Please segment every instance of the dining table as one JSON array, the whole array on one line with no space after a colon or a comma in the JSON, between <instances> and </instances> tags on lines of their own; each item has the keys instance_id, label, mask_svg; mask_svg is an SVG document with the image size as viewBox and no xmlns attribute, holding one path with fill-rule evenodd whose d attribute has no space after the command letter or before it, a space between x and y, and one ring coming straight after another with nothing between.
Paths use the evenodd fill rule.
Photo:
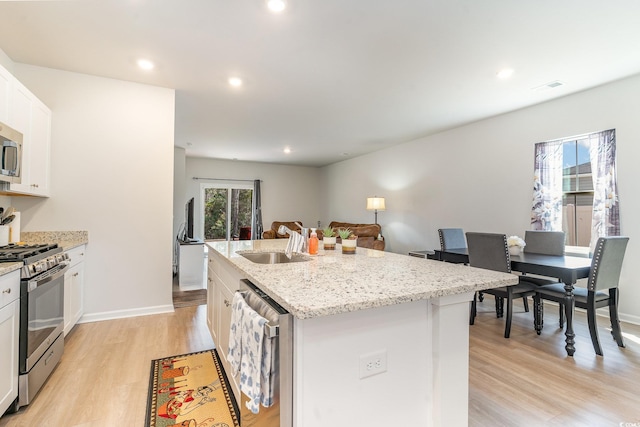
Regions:
<instances>
[{"instance_id":1,"label":"dining table","mask_svg":"<svg viewBox=\"0 0 640 427\"><path fill-rule=\"evenodd\" d=\"M511 270L520 272L524 274L534 274L549 277L556 278L564 284L565 293L564 300L566 322L565 337L565 348L569 356L573 356L575 352L575 334L573 328L573 317L575 302L573 291L575 283L580 279L589 277L591 266L591 258L565 255L561 256L522 252L518 255L510 255ZM469 264L468 248L451 248L444 250L438 249L434 250L436 260ZM541 327L541 323L536 325L536 330ZM543 318L539 312L538 319Z\"/></svg>"}]
</instances>

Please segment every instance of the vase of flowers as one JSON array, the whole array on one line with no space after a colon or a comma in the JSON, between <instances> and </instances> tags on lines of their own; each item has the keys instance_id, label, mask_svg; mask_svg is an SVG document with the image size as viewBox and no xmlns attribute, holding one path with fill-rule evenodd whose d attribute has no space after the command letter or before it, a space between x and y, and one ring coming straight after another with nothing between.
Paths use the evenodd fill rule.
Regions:
<instances>
[{"instance_id":1,"label":"vase of flowers","mask_svg":"<svg viewBox=\"0 0 640 427\"><path fill-rule=\"evenodd\" d=\"M336 237L335 232L332 227L327 227L322 230L323 234L323 242L324 250L335 250L336 242Z\"/></svg>"},{"instance_id":2,"label":"vase of flowers","mask_svg":"<svg viewBox=\"0 0 640 427\"><path fill-rule=\"evenodd\" d=\"M508 248L510 255L519 255L523 251L522 250L526 245L525 241L521 238L517 236L510 236L507 240Z\"/></svg>"},{"instance_id":3,"label":"vase of flowers","mask_svg":"<svg viewBox=\"0 0 640 427\"><path fill-rule=\"evenodd\" d=\"M347 229L339 229L338 233L341 239L342 253L345 254L355 254L356 252L357 240L357 236L353 235L350 229L346 228Z\"/></svg>"}]
</instances>

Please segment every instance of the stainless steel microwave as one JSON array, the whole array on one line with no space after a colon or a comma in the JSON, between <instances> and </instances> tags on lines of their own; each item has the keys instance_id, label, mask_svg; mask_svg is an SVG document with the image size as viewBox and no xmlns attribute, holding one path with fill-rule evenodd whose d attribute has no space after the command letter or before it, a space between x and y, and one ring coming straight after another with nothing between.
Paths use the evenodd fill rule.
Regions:
<instances>
[{"instance_id":1,"label":"stainless steel microwave","mask_svg":"<svg viewBox=\"0 0 640 427\"><path fill-rule=\"evenodd\" d=\"M0 181L12 183L21 183L21 171L23 135L19 132L0 121L0 145L1 149L0 156Z\"/></svg>"}]
</instances>

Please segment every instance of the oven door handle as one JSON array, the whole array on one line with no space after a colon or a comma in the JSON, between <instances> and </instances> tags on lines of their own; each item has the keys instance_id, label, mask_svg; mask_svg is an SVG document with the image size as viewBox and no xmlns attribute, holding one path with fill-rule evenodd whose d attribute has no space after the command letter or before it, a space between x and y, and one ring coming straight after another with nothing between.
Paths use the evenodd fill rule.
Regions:
<instances>
[{"instance_id":1,"label":"oven door handle","mask_svg":"<svg viewBox=\"0 0 640 427\"><path fill-rule=\"evenodd\" d=\"M40 276L37 276L35 280L30 280L28 283L28 292L34 291L38 287L63 277L69 268L69 262L62 262L53 268Z\"/></svg>"}]
</instances>

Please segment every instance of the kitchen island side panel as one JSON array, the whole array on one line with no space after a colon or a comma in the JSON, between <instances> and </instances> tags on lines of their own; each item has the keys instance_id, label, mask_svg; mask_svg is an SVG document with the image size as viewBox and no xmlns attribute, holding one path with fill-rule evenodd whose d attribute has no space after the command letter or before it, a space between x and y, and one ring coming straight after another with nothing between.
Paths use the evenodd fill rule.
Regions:
<instances>
[{"instance_id":1,"label":"kitchen island side panel","mask_svg":"<svg viewBox=\"0 0 640 427\"><path fill-rule=\"evenodd\" d=\"M432 308L429 301L416 301L408 303L303 320L295 319L294 336L294 425L301 427L347 427L358 426L377 427L400 426L432 426L433 411L431 405L434 379L432 357ZM360 356L386 351L388 371L365 378L360 378ZM460 367L466 370L468 366Z\"/></svg>"}]
</instances>

